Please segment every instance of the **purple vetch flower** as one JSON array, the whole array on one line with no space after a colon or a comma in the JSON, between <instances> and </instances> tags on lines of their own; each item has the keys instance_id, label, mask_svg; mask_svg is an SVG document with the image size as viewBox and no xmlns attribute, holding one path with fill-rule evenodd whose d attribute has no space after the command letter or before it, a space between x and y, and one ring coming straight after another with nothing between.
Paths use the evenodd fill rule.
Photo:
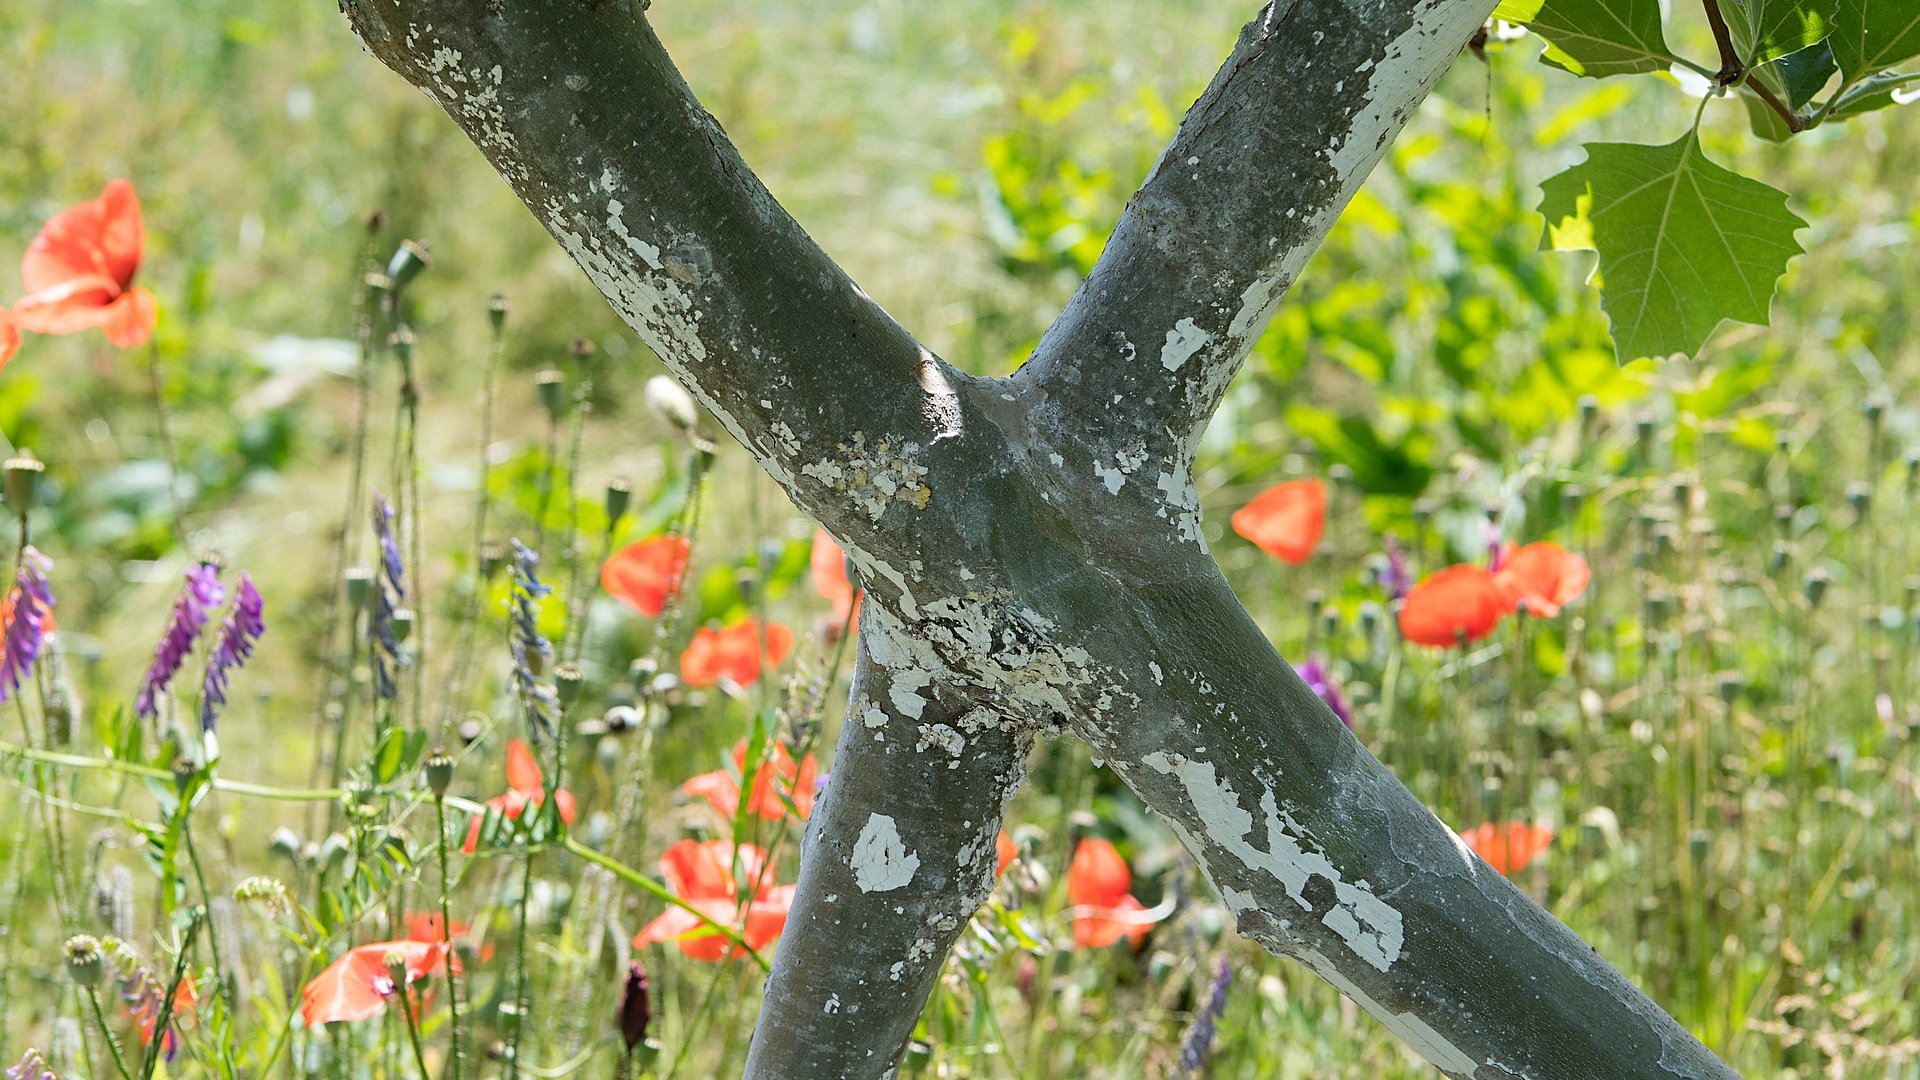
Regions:
<instances>
[{"instance_id":1,"label":"purple vetch flower","mask_svg":"<svg viewBox=\"0 0 1920 1080\"><path fill-rule=\"evenodd\" d=\"M554 688L541 682L539 677L552 653L551 645L538 629L538 602L553 592L552 587L541 582L537 573L538 555L515 539L511 543L512 584L509 602L510 646L514 664L514 682L525 706L530 738L537 744L543 733L551 733L558 698Z\"/></svg>"},{"instance_id":2,"label":"purple vetch flower","mask_svg":"<svg viewBox=\"0 0 1920 1080\"><path fill-rule=\"evenodd\" d=\"M48 614L55 603L46 574L53 563L32 546L23 549L15 585L5 602L4 646L0 650L0 701L8 700L28 676L43 644Z\"/></svg>"},{"instance_id":3,"label":"purple vetch flower","mask_svg":"<svg viewBox=\"0 0 1920 1080\"><path fill-rule=\"evenodd\" d=\"M57 1076L38 1051L30 1046L18 1063L6 1069L5 1074L7 1080L58 1080Z\"/></svg>"},{"instance_id":4,"label":"purple vetch flower","mask_svg":"<svg viewBox=\"0 0 1920 1080\"><path fill-rule=\"evenodd\" d=\"M404 567L393 530L395 511L383 495L375 492L372 521L381 556L381 573L374 582L369 629L373 647L369 650L376 697L390 699L397 696L397 670L407 665L393 624L398 605L406 600L407 595L403 583Z\"/></svg>"},{"instance_id":5,"label":"purple vetch flower","mask_svg":"<svg viewBox=\"0 0 1920 1080\"><path fill-rule=\"evenodd\" d=\"M1194 1019L1183 1042L1178 1066L1181 1076L1199 1076L1204 1074L1210 1061L1217 1030L1217 1024L1225 1009L1227 992L1231 979L1231 967L1226 956L1222 955L1219 959L1215 976L1211 983L1209 999Z\"/></svg>"},{"instance_id":6,"label":"purple vetch flower","mask_svg":"<svg viewBox=\"0 0 1920 1080\"><path fill-rule=\"evenodd\" d=\"M1309 657L1305 662L1294 669L1308 686L1349 729L1352 725L1349 707L1333 682L1326 666L1316 657Z\"/></svg>"},{"instance_id":7,"label":"purple vetch flower","mask_svg":"<svg viewBox=\"0 0 1920 1080\"><path fill-rule=\"evenodd\" d=\"M145 1039L150 1040L159 1023L169 985L164 979L147 967L133 948L117 938L104 938L101 942L102 950L119 985L120 996L129 1013L139 1026ZM164 1060L173 1062L179 1048L179 1038L175 1023L181 1011L193 1002L193 993L189 984L183 982L175 991L172 1007L166 1008L169 1020L160 1036Z\"/></svg>"},{"instance_id":8,"label":"purple vetch flower","mask_svg":"<svg viewBox=\"0 0 1920 1080\"><path fill-rule=\"evenodd\" d=\"M1503 566L1506 556L1506 546L1503 542L1503 532L1498 517L1490 512L1488 522L1487 534L1488 554L1488 571L1497 573Z\"/></svg>"},{"instance_id":9,"label":"purple vetch flower","mask_svg":"<svg viewBox=\"0 0 1920 1080\"><path fill-rule=\"evenodd\" d=\"M230 673L251 657L255 644L264 633L263 601L248 574L242 572L233 606L223 623L203 680L201 710L203 730L214 731L217 715L216 706L226 704Z\"/></svg>"},{"instance_id":10,"label":"purple vetch flower","mask_svg":"<svg viewBox=\"0 0 1920 1080\"><path fill-rule=\"evenodd\" d=\"M156 695L164 690L182 665L213 610L223 602L226 592L218 579L219 567L211 561L202 561L185 571L185 586L176 597L165 633L157 646L154 659L144 676L136 701L136 712L142 719L158 716Z\"/></svg>"},{"instance_id":11,"label":"purple vetch flower","mask_svg":"<svg viewBox=\"0 0 1920 1080\"><path fill-rule=\"evenodd\" d=\"M1404 599L1412 587L1413 580L1404 551L1394 537L1390 534L1382 538L1386 556L1386 568L1382 573L1379 582L1390 602Z\"/></svg>"}]
</instances>

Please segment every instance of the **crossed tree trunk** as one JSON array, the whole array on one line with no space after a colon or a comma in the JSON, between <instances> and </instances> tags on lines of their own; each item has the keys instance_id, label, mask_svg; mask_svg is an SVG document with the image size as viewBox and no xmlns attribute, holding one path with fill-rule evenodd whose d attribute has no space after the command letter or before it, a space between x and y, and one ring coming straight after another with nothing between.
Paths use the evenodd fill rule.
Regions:
<instances>
[{"instance_id":1,"label":"crossed tree trunk","mask_svg":"<svg viewBox=\"0 0 1920 1080\"><path fill-rule=\"evenodd\" d=\"M1095 268L1023 367L1007 378L972 378L936 358L870 300L774 201L687 87L646 21L642 0L343 0L352 26L376 57L432 96L463 129L632 327L795 501L845 546L866 588L852 698L827 792L809 825L794 903L745 1068L750 1078L890 1075L952 943L991 889L999 824L1036 733L1063 727L1082 739L1182 838L1249 938L1328 979L1450 1077L1554 1079L1735 1076L1586 944L1478 858L1353 738L1276 653L1240 605L1206 549L1190 469L1196 440L1283 294L1406 120L1490 12L1493 0L1276 0L1258 12L1131 202Z\"/></svg>"}]
</instances>

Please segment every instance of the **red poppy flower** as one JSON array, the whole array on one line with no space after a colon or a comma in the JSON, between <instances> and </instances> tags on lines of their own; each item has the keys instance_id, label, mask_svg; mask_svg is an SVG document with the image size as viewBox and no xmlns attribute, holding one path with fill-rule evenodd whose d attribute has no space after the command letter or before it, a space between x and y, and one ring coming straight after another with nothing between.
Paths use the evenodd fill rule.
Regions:
<instances>
[{"instance_id":1,"label":"red poppy flower","mask_svg":"<svg viewBox=\"0 0 1920 1080\"><path fill-rule=\"evenodd\" d=\"M1562 606L1581 595L1591 581L1591 571L1584 559L1553 542L1536 542L1509 553L1495 577L1507 594L1510 611L1524 604L1528 614L1548 618L1558 614Z\"/></svg>"},{"instance_id":2,"label":"red poppy flower","mask_svg":"<svg viewBox=\"0 0 1920 1080\"><path fill-rule=\"evenodd\" d=\"M689 544L682 536L659 536L630 545L607 560L601 568L601 584L609 594L627 602L648 617L657 617L661 614L669 597L676 591L687 564Z\"/></svg>"},{"instance_id":3,"label":"red poppy flower","mask_svg":"<svg viewBox=\"0 0 1920 1080\"><path fill-rule=\"evenodd\" d=\"M114 345L125 348L141 345L151 336L158 309L152 292L131 285L143 253L144 232L138 200L130 180L110 180L100 197L57 214L30 243L22 262L22 276L29 294L16 304L12 314L21 329L60 335L100 326Z\"/></svg>"},{"instance_id":4,"label":"red poppy flower","mask_svg":"<svg viewBox=\"0 0 1920 1080\"><path fill-rule=\"evenodd\" d=\"M1550 828L1542 824L1529 825L1521 822L1508 822L1500 824L1485 823L1460 834L1460 838L1494 869L1504 874L1516 873L1547 849L1551 842L1553 834Z\"/></svg>"},{"instance_id":5,"label":"red poppy flower","mask_svg":"<svg viewBox=\"0 0 1920 1080\"><path fill-rule=\"evenodd\" d=\"M1159 918L1147 914L1143 905L1130 894L1131 880L1130 868L1111 842L1101 838L1087 838L1079 842L1067 874L1068 901L1074 908L1074 938L1076 945L1097 948L1107 947L1126 936L1137 949L1143 940L1149 926Z\"/></svg>"},{"instance_id":6,"label":"red poppy flower","mask_svg":"<svg viewBox=\"0 0 1920 1080\"><path fill-rule=\"evenodd\" d=\"M453 922L451 939L443 928L441 916L437 913L415 912L408 915L407 939L426 943L445 942L466 950L472 956L473 944L467 940L473 930L470 923L457 920ZM491 959L494 947L490 944L483 944L478 947L478 957L483 962ZM457 971L460 966L457 951L454 965Z\"/></svg>"},{"instance_id":7,"label":"red poppy flower","mask_svg":"<svg viewBox=\"0 0 1920 1080\"><path fill-rule=\"evenodd\" d=\"M1507 593L1490 571L1474 564L1457 564L1439 570L1414 586L1405 598L1399 617L1401 632L1407 640L1420 644L1444 647L1478 639L1489 634L1509 608Z\"/></svg>"},{"instance_id":8,"label":"red poppy flower","mask_svg":"<svg viewBox=\"0 0 1920 1080\"><path fill-rule=\"evenodd\" d=\"M857 593L846 573L844 552L825 530L816 529L810 556L810 576L815 589L832 604L835 624L846 624L851 613L853 619L852 628L857 629Z\"/></svg>"},{"instance_id":9,"label":"red poppy flower","mask_svg":"<svg viewBox=\"0 0 1920 1080\"><path fill-rule=\"evenodd\" d=\"M489 799L487 804L490 809L499 811L505 818L517 820L529 805L539 807L545 800L544 775L527 744L517 738L509 743L506 769L509 791ZM575 820L575 800L571 792L562 788L555 791L556 802L561 820L569 825ZM472 819L462 851L470 855L475 851L484 817L476 814Z\"/></svg>"},{"instance_id":10,"label":"red poppy flower","mask_svg":"<svg viewBox=\"0 0 1920 1080\"><path fill-rule=\"evenodd\" d=\"M17 351L21 344L21 334L8 309L0 308L0 367L4 365Z\"/></svg>"},{"instance_id":11,"label":"red poppy flower","mask_svg":"<svg viewBox=\"0 0 1920 1080\"><path fill-rule=\"evenodd\" d=\"M705 841L682 840L667 848L658 864L670 889L717 924L733 926L747 946L758 951L775 941L783 931L796 886L774 886L774 867L762 850L746 843L736 847L728 840ZM642 929L632 942L636 949L652 943L673 941L686 956L714 963L740 952L692 913L672 906Z\"/></svg>"},{"instance_id":12,"label":"red poppy flower","mask_svg":"<svg viewBox=\"0 0 1920 1080\"><path fill-rule=\"evenodd\" d=\"M391 998L403 993L405 987L396 987L387 963L390 956L399 956L405 967L407 986L430 976L443 961L447 943L402 940L372 943L350 949L303 987L301 1012L305 1026L310 1029L332 1022L351 1022L369 1018L382 1012Z\"/></svg>"},{"instance_id":13,"label":"red poppy flower","mask_svg":"<svg viewBox=\"0 0 1920 1080\"><path fill-rule=\"evenodd\" d=\"M785 816L786 808L780 797L783 792L791 799L801 819L808 819L814 804L818 765L813 754L804 755L797 767L785 745L775 743L771 763L764 759L757 764L747 812L773 821ZM743 738L733 746L734 771L719 770L694 776L681 785L686 794L705 798L722 819L732 820L740 803L741 791L739 779L746 767L747 742Z\"/></svg>"},{"instance_id":14,"label":"red poppy flower","mask_svg":"<svg viewBox=\"0 0 1920 1080\"><path fill-rule=\"evenodd\" d=\"M996 877L1000 876L1018 855L1018 848L1003 830L998 833L996 840L996 853L997 857L996 872Z\"/></svg>"},{"instance_id":15,"label":"red poppy flower","mask_svg":"<svg viewBox=\"0 0 1920 1080\"><path fill-rule=\"evenodd\" d=\"M703 626L697 630L689 646L681 655L681 673L688 686L714 686L724 676L740 687L749 686L760 678L762 667L760 648L760 623L756 618L749 617L717 631ZM767 623L765 630L765 661L776 667L789 653L793 644L793 633L786 627L777 623Z\"/></svg>"},{"instance_id":16,"label":"red poppy flower","mask_svg":"<svg viewBox=\"0 0 1920 1080\"><path fill-rule=\"evenodd\" d=\"M143 1047L150 1044L159 1019L160 1007L164 1000L164 987L150 981L122 981L121 992L130 1016L137 1023ZM179 1038L177 1025L180 1019L192 1012L198 1001L192 976L188 973L184 975L175 992L169 1015L169 1023L162 1039L161 1049L166 1061L171 1062L178 1049Z\"/></svg>"},{"instance_id":17,"label":"red poppy flower","mask_svg":"<svg viewBox=\"0 0 1920 1080\"><path fill-rule=\"evenodd\" d=\"M1234 531L1269 554L1293 565L1303 564L1313 553L1322 535L1326 500L1324 485L1317 479L1309 478L1284 482L1269 488L1232 515L1231 524Z\"/></svg>"}]
</instances>

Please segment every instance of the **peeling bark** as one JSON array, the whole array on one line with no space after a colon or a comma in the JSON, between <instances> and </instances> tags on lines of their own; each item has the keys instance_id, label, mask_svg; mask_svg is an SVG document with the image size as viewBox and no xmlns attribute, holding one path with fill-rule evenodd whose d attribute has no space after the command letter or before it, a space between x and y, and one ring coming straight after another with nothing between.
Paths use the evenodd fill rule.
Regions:
<instances>
[{"instance_id":1,"label":"peeling bark","mask_svg":"<svg viewBox=\"0 0 1920 1080\"><path fill-rule=\"evenodd\" d=\"M834 757L834 777L808 825L796 898L766 991L746 1070L751 1077L877 1076L897 1063L952 944L992 889L1002 808L1022 777L1033 734L948 683L905 686L861 648L857 661L849 711Z\"/></svg>"},{"instance_id":2,"label":"peeling bark","mask_svg":"<svg viewBox=\"0 0 1920 1080\"><path fill-rule=\"evenodd\" d=\"M685 87L633 0L475 5L465 0L346 0L345 10L368 49L443 105L632 326L807 512L841 540L866 585L856 690L828 792L809 831L796 901L748 1064L749 1076L883 1076L892 1066L951 942L986 892L999 811L1034 732L1064 725L1086 741L1182 836L1249 937L1330 980L1449 1076L1487 1078L1733 1077L1733 1073L1569 931L1472 854L1340 725L1261 636L1205 551L1189 469L1193 442L1275 305L1373 164L1491 7L1490 0L1280 0L1258 14L1130 207L1097 267L1027 366L1010 379L970 379L933 357L867 299L772 200Z\"/></svg>"}]
</instances>

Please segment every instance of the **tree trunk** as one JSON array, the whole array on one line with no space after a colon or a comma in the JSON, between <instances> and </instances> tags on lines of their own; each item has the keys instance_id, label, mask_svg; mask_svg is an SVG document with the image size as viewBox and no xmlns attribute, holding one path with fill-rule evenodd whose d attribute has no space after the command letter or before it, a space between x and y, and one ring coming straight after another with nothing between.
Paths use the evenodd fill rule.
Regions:
<instances>
[{"instance_id":1,"label":"tree trunk","mask_svg":"<svg viewBox=\"0 0 1920 1080\"><path fill-rule=\"evenodd\" d=\"M973 379L942 363L870 302L775 203L690 93L632 0L475 5L468 0L346 0L346 12L367 48L445 107L637 332L803 508L843 543L866 585L857 685L827 794L809 830L794 909L748 1060L750 1077L888 1074L955 936L987 891L997 819L1035 730L1064 724L1093 747L1192 850L1246 935L1330 980L1450 1077L1732 1077L1733 1073L1569 931L1475 856L1349 735L1266 642L1222 579L1203 543L1189 467L1198 435L1268 317L1359 184L1492 7L1492 0L1290 0L1261 9L1128 208L1099 263L1025 367L1007 379Z\"/></svg>"}]
</instances>

